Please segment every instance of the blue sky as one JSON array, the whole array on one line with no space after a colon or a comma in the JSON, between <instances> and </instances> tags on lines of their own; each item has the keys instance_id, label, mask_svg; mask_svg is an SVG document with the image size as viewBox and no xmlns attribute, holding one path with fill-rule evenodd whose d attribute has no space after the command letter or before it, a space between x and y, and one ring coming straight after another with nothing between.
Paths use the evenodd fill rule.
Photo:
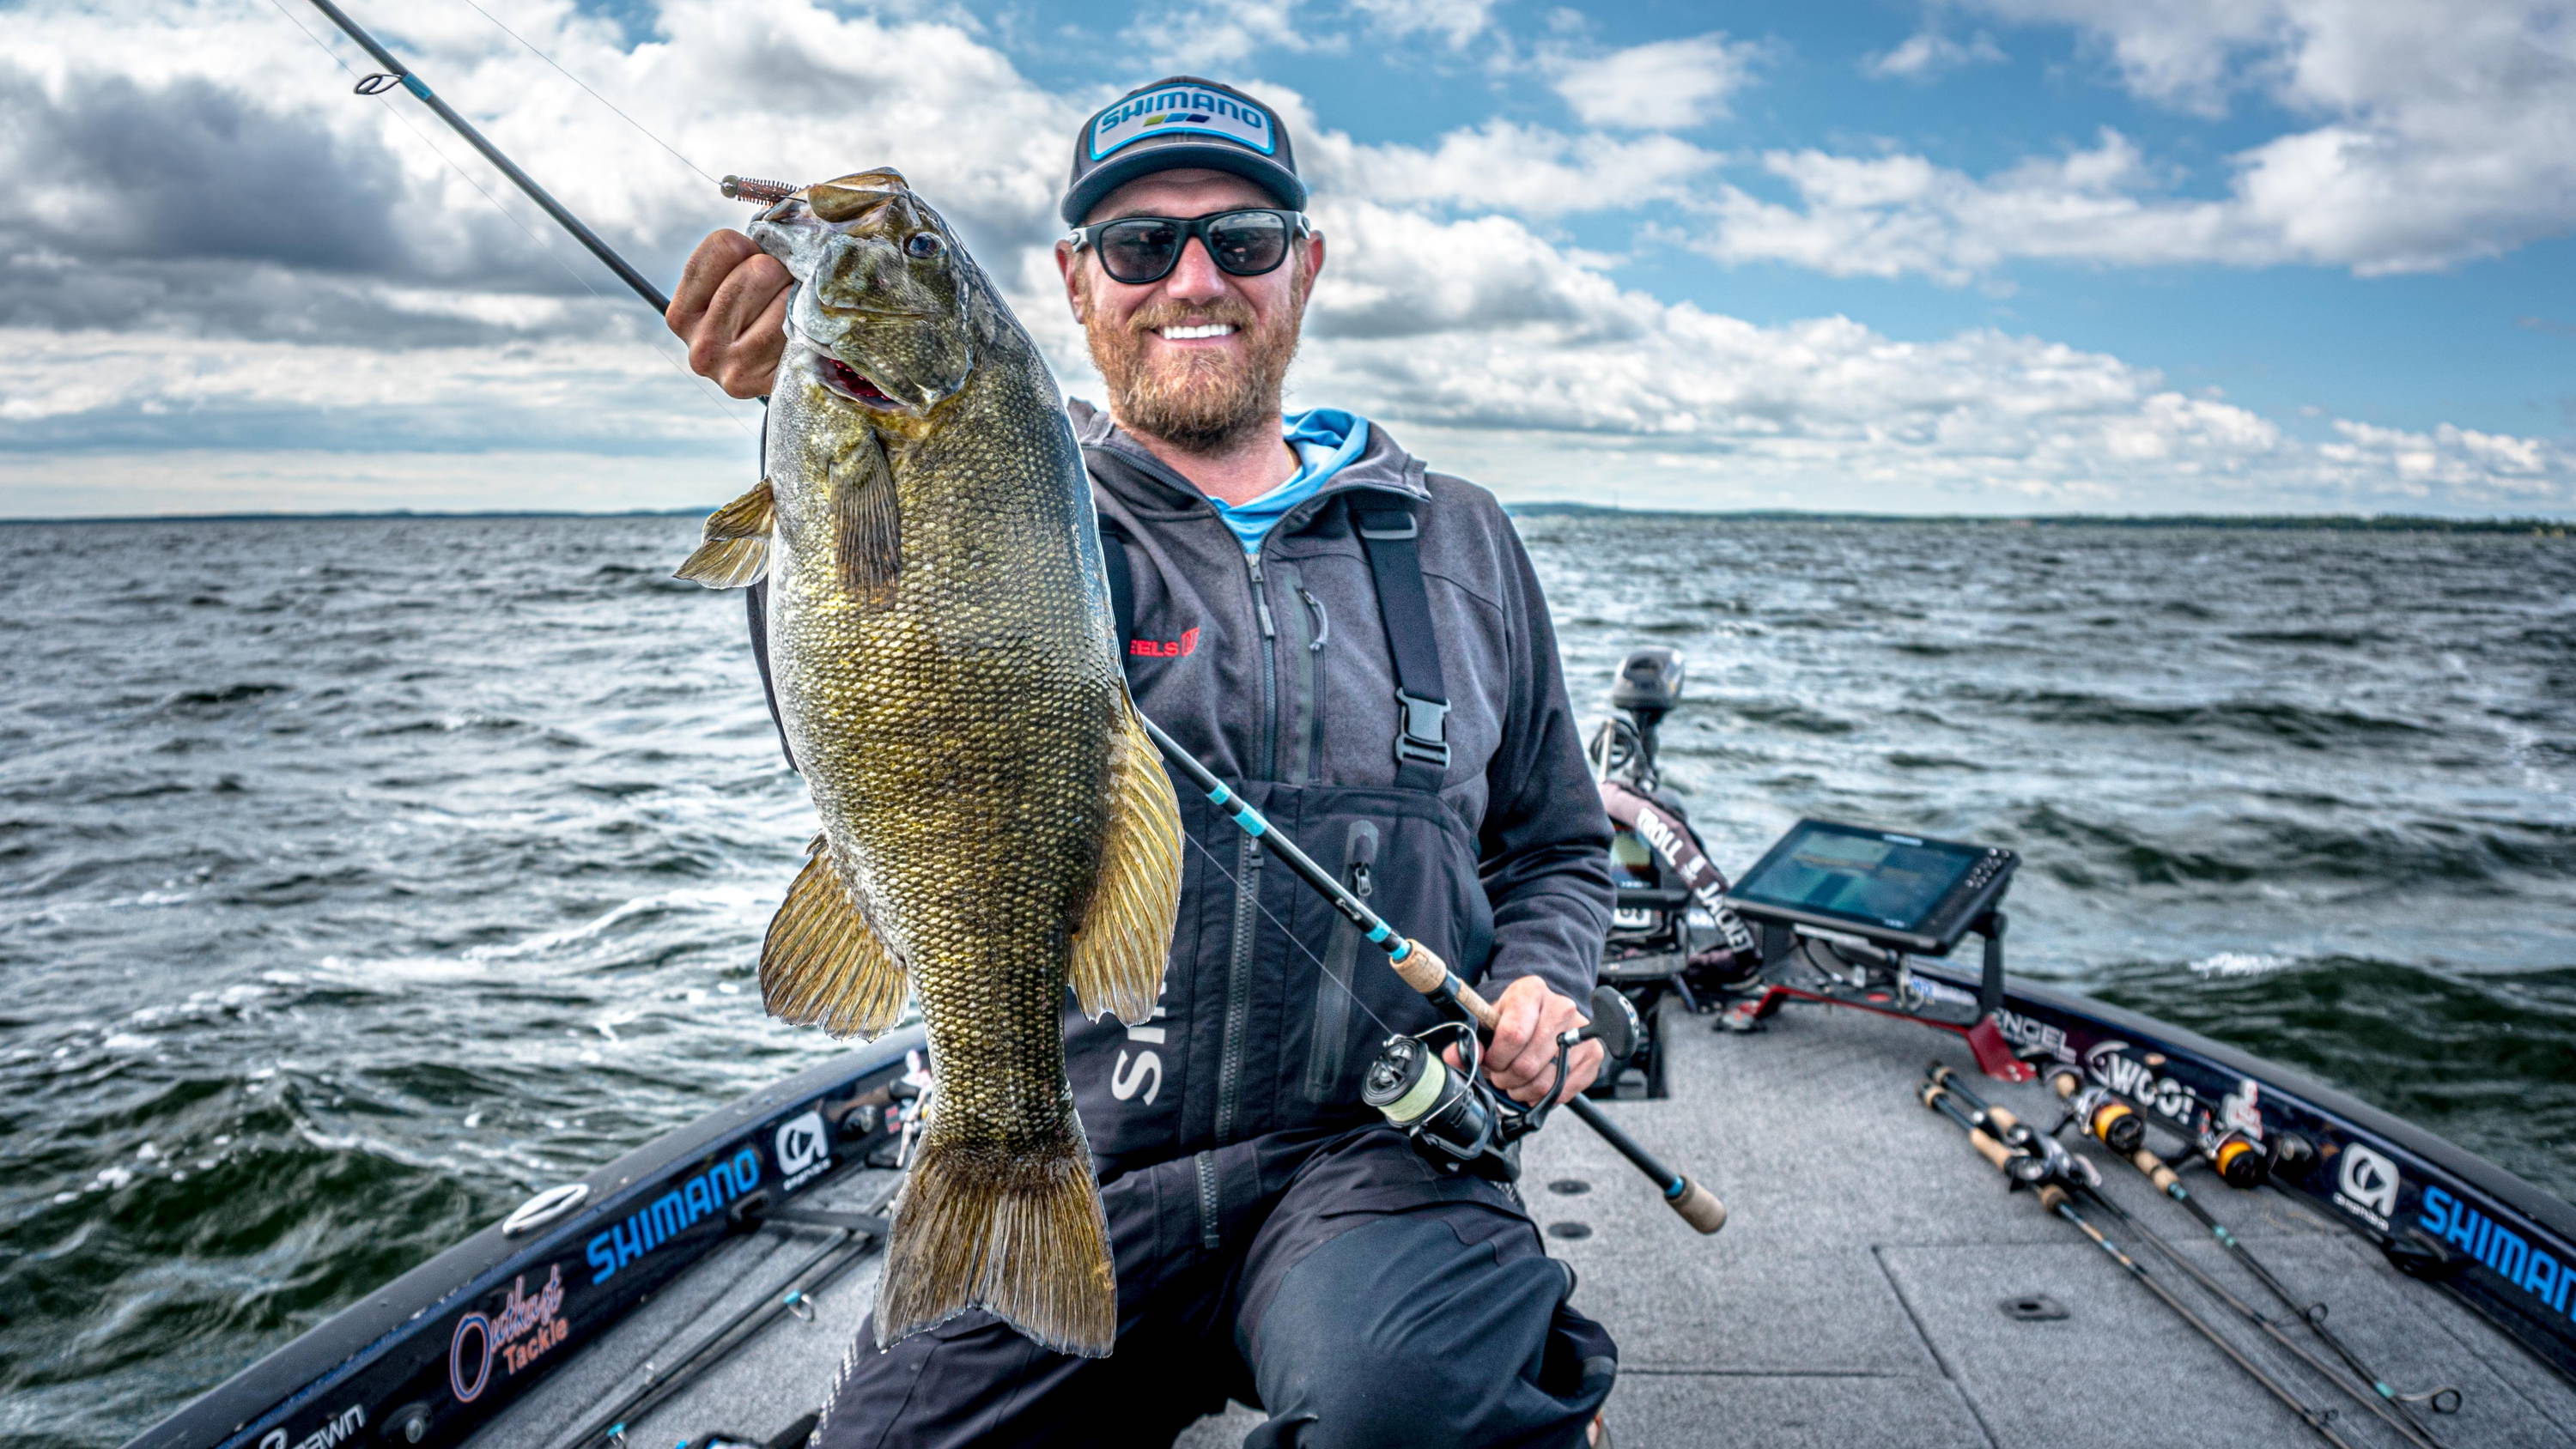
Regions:
<instances>
[{"instance_id":1,"label":"blue sky","mask_svg":"<svg viewBox=\"0 0 2576 1449\"><path fill-rule=\"evenodd\" d=\"M2565 515L2576 512L2576 25L2567 0L2194 0L2127 8L2061 0L1573 7L1494 0L1181 0L1143 5L831 5L818 0L482 0L488 9L705 169L809 178L891 160L956 221L1050 351L1070 392L1098 389L1043 263L1063 154L1083 113L1132 84L1181 68L1245 84L1289 110L1333 248L1291 397L1366 410L1420 451L1513 497L1944 512L2368 511ZM675 506L720 500L744 468L747 411L687 382L649 315L518 201L408 102L350 98L346 74L264 0L40 1L6 6L15 38L0 79L0 293L0 516L264 509ZM694 175L459 0L355 1L352 10L646 269L667 277L696 236L739 215Z\"/></svg>"}]
</instances>

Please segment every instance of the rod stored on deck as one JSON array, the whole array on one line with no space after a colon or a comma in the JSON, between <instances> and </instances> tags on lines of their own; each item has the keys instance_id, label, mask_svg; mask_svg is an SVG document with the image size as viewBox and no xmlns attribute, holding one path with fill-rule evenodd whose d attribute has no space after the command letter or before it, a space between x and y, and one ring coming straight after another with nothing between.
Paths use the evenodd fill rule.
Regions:
<instances>
[{"instance_id":1,"label":"rod stored on deck","mask_svg":"<svg viewBox=\"0 0 2576 1449\"><path fill-rule=\"evenodd\" d=\"M2414 1394L2400 1394L2327 1325L2328 1309L2322 1302L2301 1303L2250 1247L2226 1227L2188 1189L2171 1166L2142 1145L2118 1155L2146 1177L2160 1192L2183 1206L2265 1289L2271 1296L2301 1322L2379 1397L2391 1405L2427 1405L2436 1413L2456 1412L2463 1398L2458 1387L2446 1385ZM2072 1103L2084 1095L2079 1074L2062 1068L2050 1074L2050 1087ZM2417 1444L2440 1449L2427 1428L2411 1420L2393 1421Z\"/></svg>"},{"instance_id":2,"label":"rod stored on deck","mask_svg":"<svg viewBox=\"0 0 2576 1449\"><path fill-rule=\"evenodd\" d=\"M2041 1151L2041 1145L2054 1146L2053 1140L2033 1133L2018 1147L1995 1135L1996 1131L2028 1133L2005 1109L1987 1104L1957 1080L1957 1076L1937 1064L1919 1092L1924 1105L1953 1121L1967 1133L1972 1146L2018 1188L2035 1186L2041 1205L2079 1230L2133 1278L2335 1449L2355 1449L2332 1425L2332 1414L2305 1401L2242 1351L2162 1281L2110 1239L2077 1207L2078 1196L2144 1231L2095 1189L2087 1167L2074 1160L2053 1161ZM2268 1329L2269 1323L2228 1297L2229 1302ZM2274 1328L2272 1335L2287 1348L2292 1342ZM2377 1403L2346 1384L2345 1388L2367 1403Z\"/></svg>"}]
</instances>

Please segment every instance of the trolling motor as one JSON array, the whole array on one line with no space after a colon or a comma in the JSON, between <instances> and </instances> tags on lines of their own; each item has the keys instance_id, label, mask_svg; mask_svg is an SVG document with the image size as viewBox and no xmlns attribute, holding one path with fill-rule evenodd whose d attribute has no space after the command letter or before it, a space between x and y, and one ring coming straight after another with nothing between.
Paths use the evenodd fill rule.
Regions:
<instances>
[{"instance_id":1,"label":"trolling motor","mask_svg":"<svg viewBox=\"0 0 2576 1449\"><path fill-rule=\"evenodd\" d=\"M1726 904L1727 882L1692 828L1681 800L1660 780L1659 725L1680 705L1685 667L1674 649L1654 646L1630 652L1616 673L1609 701L1617 713L1597 726L1586 748L1605 812L1612 823L1613 920L1598 969L1599 979L1616 987L1644 1025L1633 1059L1649 1099L1667 1096L1663 1054L1655 1025L1659 1006L1668 996L1696 1015L1716 1010L1726 994L1754 978L1761 964L1754 934ZM1589 1091L1600 1098L1619 1095L1619 1073L1605 1072Z\"/></svg>"},{"instance_id":2,"label":"trolling motor","mask_svg":"<svg viewBox=\"0 0 2576 1449\"><path fill-rule=\"evenodd\" d=\"M1650 792L1661 784L1656 762L1660 723L1680 703L1685 666L1675 650L1665 646L1633 650L1621 664L1614 680L1610 703L1620 713L1602 721L1588 748L1596 779L1622 778Z\"/></svg>"},{"instance_id":3,"label":"trolling motor","mask_svg":"<svg viewBox=\"0 0 2576 1449\"><path fill-rule=\"evenodd\" d=\"M1592 994L1592 1021L1581 1029L1561 1033L1556 1040L1555 1073L1539 1104L1527 1107L1495 1090L1481 1074L1481 1043L1469 1022L1445 1022L1421 1034L1389 1036L1363 1081L1363 1100L1403 1132L1423 1155L1444 1172L1465 1172L1506 1183L1518 1180L1518 1141L1541 1126L1565 1080L1570 1049L1585 1040L1600 1040L1605 1047L1604 1076L1614 1076L1635 1051L1643 1030L1634 1010L1616 988L1601 986ZM1460 1056L1455 1071L1443 1061L1439 1039L1445 1037Z\"/></svg>"}]
</instances>

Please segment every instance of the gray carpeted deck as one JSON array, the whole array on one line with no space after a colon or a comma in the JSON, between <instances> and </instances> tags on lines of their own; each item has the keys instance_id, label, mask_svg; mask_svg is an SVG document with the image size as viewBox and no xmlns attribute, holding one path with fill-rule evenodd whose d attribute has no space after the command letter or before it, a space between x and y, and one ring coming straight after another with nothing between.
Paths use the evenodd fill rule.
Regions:
<instances>
[{"instance_id":1,"label":"gray carpeted deck","mask_svg":"<svg viewBox=\"0 0 2576 1449\"><path fill-rule=\"evenodd\" d=\"M1620 1446L1752 1445L1830 1449L2019 1449L2081 1444L2090 1449L2323 1443L2070 1228L2013 1195L1951 1125L1915 1104L1909 1092L1933 1056L1968 1065L1953 1037L1859 1013L1796 1008L1755 1037L1717 1036L1703 1018L1668 1021L1674 1098L1607 1106L1639 1139L1718 1189L1733 1213L1723 1234L1703 1240L1672 1216L1627 1166L1569 1118L1531 1142L1524 1190L1540 1223L1585 1236L1550 1236L1550 1247L1579 1273L1578 1303L1617 1335L1624 1372L1606 1413ZM2331 1302L2335 1327L2406 1389L2453 1382L2467 1401L2434 1430L2450 1448L2576 1445L2576 1391L2446 1295L2397 1275L2367 1246L2273 1194L2236 1195L2202 1175L2194 1185L2293 1284ZM827 1240L815 1230L771 1231L729 1246L584 1354L475 1440L478 1449L546 1449L735 1306L773 1294L786 1271ZM813 1323L782 1319L722 1366L628 1427L629 1444L658 1447L720 1431L758 1440L775 1435L820 1401L874 1284L872 1259L821 1293ZM2239 1321L2223 1328L2279 1377L2339 1414L2335 1427L2359 1449L2402 1441ZM2192 1221L2123 1168L2108 1190L2175 1242L2191 1241ZM1239 1408L1184 1435L1186 1449L1235 1444L1259 1416ZM809 1206L865 1208L886 1190L885 1174L869 1174ZM2027 1322L2005 1314L2004 1300L2046 1294L2069 1310L2062 1320ZM2259 1288L2213 1247L2194 1257L2260 1310ZM2038 1089L1997 1089L1997 1099L2049 1121Z\"/></svg>"}]
</instances>

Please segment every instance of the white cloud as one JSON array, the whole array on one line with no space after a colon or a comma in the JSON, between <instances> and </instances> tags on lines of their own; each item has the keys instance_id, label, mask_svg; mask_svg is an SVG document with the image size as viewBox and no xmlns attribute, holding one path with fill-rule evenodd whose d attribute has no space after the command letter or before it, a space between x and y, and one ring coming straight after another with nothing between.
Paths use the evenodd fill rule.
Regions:
<instances>
[{"instance_id":1,"label":"white cloud","mask_svg":"<svg viewBox=\"0 0 2576 1449\"><path fill-rule=\"evenodd\" d=\"M1489 28L1494 0L1351 0L1352 7L1370 20L1379 31L1400 38L1416 34L1432 34L1442 37L1452 49L1462 48Z\"/></svg>"},{"instance_id":2,"label":"white cloud","mask_svg":"<svg viewBox=\"0 0 2576 1449\"><path fill-rule=\"evenodd\" d=\"M1121 31L1120 41L1144 55L1154 67L1225 77L1220 72L1245 68L1261 53L1340 53L1348 50L1354 30L1380 40L1403 42L1418 36L1433 37L1456 51L1490 31L1494 0L1345 0L1342 8L1327 7L1302 0L1170 0L1140 14Z\"/></svg>"},{"instance_id":3,"label":"white cloud","mask_svg":"<svg viewBox=\"0 0 2576 1449\"><path fill-rule=\"evenodd\" d=\"M2538 507L2561 506L2568 497L2567 472L2576 460L2563 450L2543 441L2462 429L2446 423L2427 434L2337 419L2332 425L2343 441L2322 444L2317 451L2329 471L2416 499L2450 498L2466 493L2491 500Z\"/></svg>"},{"instance_id":4,"label":"white cloud","mask_svg":"<svg viewBox=\"0 0 2576 1449\"><path fill-rule=\"evenodd\" d=\"M1842 316L1762 326L1620 285L1612 262L1540 230L1536 218L1706 196L1734 252L1865 271L1970 276L2013 254L2158 257L2263 243L2215 203L2199 222L2150 196L2167 180L2122 137L1976 179L1913 158L1776 151L1760 162L1799 206L1707 187L1721 156L1665 134L1570 133L1496 119L1412 148L1311 125L1296 95L1275 92L1305 142L1332 251L1295 381L1300 397L1354 406L1515 496L1581 496L1607 474L1660 477L1667 503L1752 506L1787 488L1816 506L1959 508L2576 507L2576 466L2556 444L2443 426L2418 434L2341 421L2320 443L2113 356L1995 331L1903 342ZM344 79L269 12L226 4L80 6L57 0L13 12L11 123L0 131L0 171L52 182L1 192L0 514L317 506L681 505L729 497L745 448L737 422L642 345L653 319L573 286L378 103L348 98ZM1095 96L1049 93L968 28L839 14L807 0L673 0L653 41L628 51L605 25L532 3L502 12L523 32L706 168L807 180L887 160L957 221L1076 391L1092 387L1045 255L1067 138ZM442 91L649 271L666 274L697 234L743 215L521 50L440 9L391 39ZM1651 131L1674 115L1631 109L1619 125ZM559 487L571 457L615 459ZM1689 100L1691 115L1711 115L1724 90Z\"/></svg>"},{"instance_id":5,"label":"white cloud","mask_svg":"<svg viewBox=\"0 0 2576 1449\"><path fill-rule=\"evenodd\" d=\"M1389 204L1431 203L1541 217L1632 208L1652 202L1676 202L1690 195L1691 183L1716 168L1724 157L1663 133L1619 138L1592 131L1575 135L1497 120L1446 134L1430 147L1356 144L1340 132L1306 128L1302 162L1320 192L1365 196Z\"/></svg>"},{"instance_id":6,"label":"white cloud","mask_svg":"<svg viewBox=\"0 0 2576 1449\"><path fill-rule=\"evenodd\" d=\"M2008 58L1989 36L1981 31L1964 42L1953 39L1928 24L1887 52L1867 56L1862 63L1862 73L1878 78L1897 78L1922 81L1971 66L2004 62Z\"/></svg>"},{"instance_id":7,"label":"white cloud","mask_svg":"<svg viewBox=\"0 0 2576 1449\"><path fill-rule=\"evenodd\" d=\"M1963 0L2003 21L2075 27L2111 64L2128 90L2159 102L2207 114L2224 111L2226 93L2272 65L2268 59L2299 43L2300 26L2290 12L2301 0L2162 0L2154 5L2106 6L2079 0ZM2391 12L2408 9L2427 16L2464 11L2469 7L2390 4L2383 0L2375 8Z\"/></svg>"},{"instance_id":8,"label":"white cloud","mask_svg":"<svg viewBox=\"0 0 2576 1449\"><path fill-rule=\"evenodd\" d=\"M1681 129L1726 116L1729 97L1748 83L1764 49L1759 43L1731 41L1720 31L1694 37L1650 42L1591 59L1561 59L1555 62L1554 87L1579 118L1591 125L1643 129Z\"/></svg>"},{"instance_id":9,"label":"white cloud","mask_svg":"<svg viewBox=\"0 0 2576 1449\"><path fill-rule=\"evenodd\" d=\"M1139 15L1120 35L1121 42L1138 50L1159 70L1204 74L1241 66L1262 50L1294 52L1341 48L1347 38L1335 31L1313 32L1299 19L1299 0L1198 0L1190 4L1171 4Z\"/></svg>"},{"instance_id":10,"label":"white cloud","mask_svg":"<svg viewBox=\"0 0 2576 1449\"><path fill-rule=\"evenodd\" d=\"M1811 197L1803 209L1819 230L1948 234L1953 240L1919 253L1949 260L1912 269L1953 276L1974 257L2075 256L2116 263L2140 260L2329 265L2368 275L2447 268L2576 229L2576 18L2566 0L2495 0L2473 5L2372 0L2186 0L2154 5L2106 6L2087 0L1969 0L1997 20L2073 27L2108 58L2123 86L2143 100L2214 116L2238 93L2252 91L2282 111L2316 121L2230 156L2223 196L2173 199L2136 186L2098 251L2065 251L2053 237L2030 249L2011 230L1981 231L1972 218L1982 212L2009 218L2019 207L2099 205L2089 191L2041 198L2017 175L1979 180L1950 175L1936 201L1863 208L1859 215ZM1777 234L1788 219L1757 209L1746 214L1757 230Z\"/></svg>"},{"instance_id":11,"label":"white cloud","mask_svg":"<svg viewBox=\"0 0 2576 1449\"><path fill-rule=\"evenodd\" d=\"M1796 193L1796 205L1767 200L1728 183L1700 202L1719 224L1691 235L1688 245L1722 262L1780 261L1840 276L1924 276L1960 285L2009 261L2022 258L2138 265L2215 261L2255 264L2278 259L2276 242L2223 203L2160 200L2142 195L2163 180L2132 142L2106 128L2091 147L2030 161L1982 179L1906 154L1856 157L1811 150L1766 152L1760 168Z\"/></svg>"}]
</instances>

